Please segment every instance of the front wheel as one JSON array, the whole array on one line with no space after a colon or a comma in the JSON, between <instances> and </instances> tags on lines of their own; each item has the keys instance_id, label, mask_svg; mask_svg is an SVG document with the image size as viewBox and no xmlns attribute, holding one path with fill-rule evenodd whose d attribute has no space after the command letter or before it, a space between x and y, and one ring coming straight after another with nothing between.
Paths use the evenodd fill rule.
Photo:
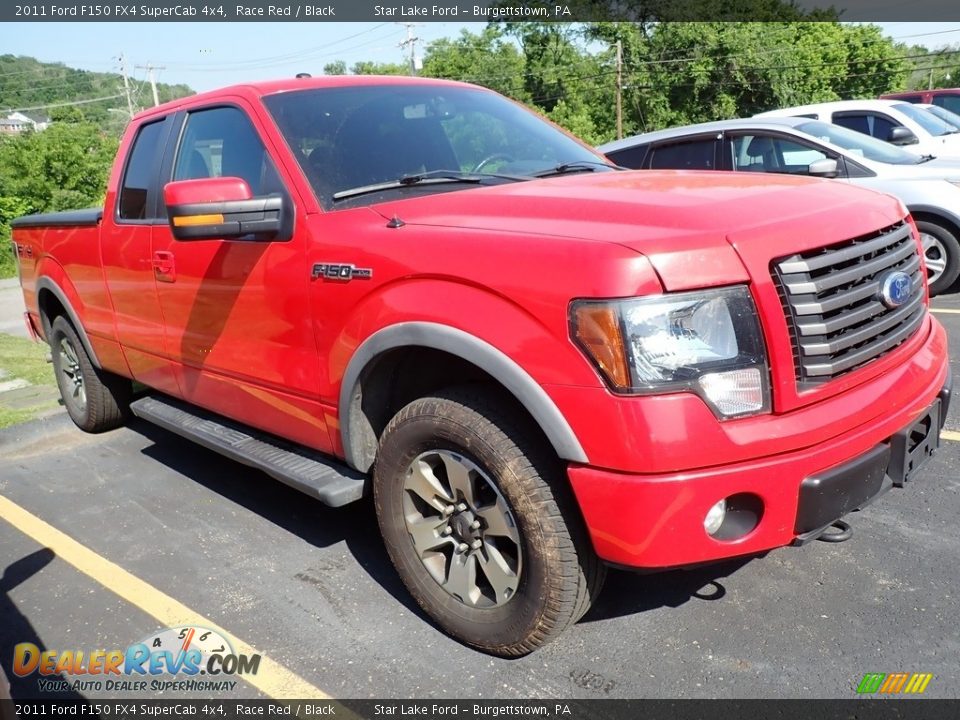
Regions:
<instances>
[{"instance_id":1,"label":"front wheel","mask_svg":"<svg viewBox=\"0 0 960 720\"><path fill-rule=\"evenodd\" d=\"M62 316L57 316L51 325L50 342L54 368L58 385L65 408L73 421L80 429L93 433L101 432L119 427L126 420L132 389L130 380L96 369L72 325Z\"/></svg>"},{"instance_id":2,"label":"front wheel","mask_svg":"<svg viewBox=\"0 0 960 720\"><path fill-rule=\"evenodd\" d=\"M941 225L927 221L917 221L916 225L919 232L924 253L927 270L927 277L930 295L935 296L947 290L956 280L960 273L960 244L954 234Z\"/></svg>"},{"instance_id":3,"label":"front wheel","mask_svg":"<svg viewBox=\"0 0 960 720\"><path fill-rule=\"evenodd\" d=\"M450 635L482 650L502 656L525 655L551 640L584 614L601 588L605 568L594 555L559 463L532 435L515 424L500 406L473 387L447 390L408 404L390 421L382 436L374 474L374 496L380 528L390 556L402 580L422 608Z\"/></svg>"}]
</instances>

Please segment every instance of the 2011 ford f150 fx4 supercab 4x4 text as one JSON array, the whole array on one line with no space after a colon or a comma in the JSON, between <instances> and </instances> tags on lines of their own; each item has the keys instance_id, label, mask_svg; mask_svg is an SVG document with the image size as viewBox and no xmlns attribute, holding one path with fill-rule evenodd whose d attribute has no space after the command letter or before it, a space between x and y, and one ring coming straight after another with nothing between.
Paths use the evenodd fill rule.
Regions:
<instances>
[{"instance_id":1,"label":"2011 ford f150 fx4 supercab 4x4 text","mask_svg":"<svg viewBox=\"0 0 960 720\"><path fill-rule=\"evenodd\" d=\"M552 639L589 609L609 565L652 569L690 565L805 542L892 486L904 485L937 447L950 393L945 332L930 314L917 230L898 199L826 181L741 174L623 171L553 125L492 91L458 83L412 78L328 77L243 85L175 101L140 113L126 130L102 209L25 217L15 222L14 237L31 331L49 343L66 408L78 426L94 433L119 426L129 411L276 477L335 507L372 495L389 555L416 601L450 634L487 652L519 656ZM131 380L148 387L134 398Z\"/></svg>"}]
</instances>

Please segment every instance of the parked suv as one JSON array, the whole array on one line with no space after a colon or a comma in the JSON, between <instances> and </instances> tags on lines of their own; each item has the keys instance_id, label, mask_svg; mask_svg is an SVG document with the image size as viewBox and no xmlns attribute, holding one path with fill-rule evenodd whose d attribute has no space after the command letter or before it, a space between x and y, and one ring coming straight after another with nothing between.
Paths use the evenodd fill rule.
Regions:
<instances>
[{"instance_id":1,"label":"parked suv","mask_svg":"<svg viewBox=\"0 0 960 720\"><path fill-rule=\"evenodd\" d=\"M904 202L916 221L924 248L927 274L931 295L943 292L955 282L960 271L960 160L922 158L889 144L839 126L806 118L758 117L692 125L639 135L603 145L597 148L618 165L636 169L688 169L775 173L831 178L895 195Z\"/></svg>"},{"instance_id":2,"label":"parked suv","mask_svg":"<svg viewBox=\"0 0 960 720\"><path fill-rule=\"evenodd\" d=\"M960 135L950 126L929 113L905 102L885 100L853 100L817 104L780 109L759 114L755 117L805 117L839 125L896 145L919 155L947 156L960 157Z\"/></svg>"}]
</instances>

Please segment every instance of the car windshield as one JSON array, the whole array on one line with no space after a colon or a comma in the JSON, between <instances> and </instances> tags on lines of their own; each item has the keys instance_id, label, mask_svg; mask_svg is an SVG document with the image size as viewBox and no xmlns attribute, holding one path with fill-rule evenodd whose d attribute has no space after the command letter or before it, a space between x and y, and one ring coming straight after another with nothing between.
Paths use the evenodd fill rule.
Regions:
<instances>
[{"instance_id":1,"label":"car windshield","mask_svg":"<svg viewBox=\"0 0 960 720\"><path fill-rule=\"evenodd\" d=\"M917 123L933 136L938 136L950 134L957 131L946 123L928 112L909 103L899 103L893 106L893 107L904 115Z\"/></svg>"},{"instance_id":2,"label":"car windshield","mask_svg":"<svg viewBox=\"0 0 960 720\"><path fill-rule=\"evenodd\" d=\"M953 127L956 131L960 131L960 115L937 105L921 105L920 108L934 115L944 122Z\"/></svg>"},{"instance_id":3,"label":"car windshield","mask_svg":"<svg viewBox=\"0 0 960 720\"><path fill-rule=\"evenodd\" d=\"M503 97L483 89L448 85L413 85L387 84L300 90L267 96L263 100L324 208L374 202L390 197L446 191L530 179L538 175L601 171L611 166L600 156L544 120Z\"/></svg>"},{"instance_id":4,"label":"car windshield","mask_svg":"<svg viewBox=\"0 0 960 720\"><path fill-rule=\"evenodd\" d=\"M869 136L840 126L818 121L812 121L798 125L797 130L825 142L841 147L854 155L858 155L869 160L890 164L905 165L911 165L923 162L923 158L892 145Z\"/></svg>"}]
</instances>

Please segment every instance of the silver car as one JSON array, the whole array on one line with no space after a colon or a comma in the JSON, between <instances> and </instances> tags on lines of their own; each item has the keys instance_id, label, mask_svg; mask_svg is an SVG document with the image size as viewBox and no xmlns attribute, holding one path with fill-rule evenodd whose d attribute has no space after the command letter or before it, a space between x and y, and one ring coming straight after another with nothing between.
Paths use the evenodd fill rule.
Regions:
<instances>
[{"instance_id":1,"label":"silver car","mask_svg":"<svg viewBox=\"0 0 960 720\"><path fill-rule=\"evenodd\" d=\"M924 247L931 295L943 292L956 281L960 271L960 160L917 156L887 143L848 129L810 118L784 117L763 117L714 122L676 128L644 134L602 145L598 149L614 162L628 168L643 169L731 170L736 171L782 173L837 179L894 195L906 205L916 222Z\"/></svg>"}]
</instances>

